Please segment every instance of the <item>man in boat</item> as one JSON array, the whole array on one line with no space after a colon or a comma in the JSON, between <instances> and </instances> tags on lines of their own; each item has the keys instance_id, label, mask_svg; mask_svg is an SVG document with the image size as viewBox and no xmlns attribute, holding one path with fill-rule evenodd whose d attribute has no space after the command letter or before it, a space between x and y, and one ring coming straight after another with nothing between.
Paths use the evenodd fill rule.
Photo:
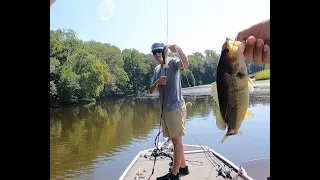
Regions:
<instances>
[{"instance_id":1,"label":"man in boat","mask_svg":"<svg viewBox=\"0 0 320 180\"><path fill-rule=\"evenodd\" d=\"M179 46L173 45L167 45L168 49L172 52L178 52L180 57L181 58L169 58L165 59L165 65L164 63L162 53L164 49L165 45L162 43L154 43L151 47L151 51L155 59L159 64L155 67L153 77L152 76L151 94L159 90L159 96L161 108L163 110L162 119L162 126L163 136L170 138L174 146L174 158L173 166L172 171L162 177L158 177L157 180L180 180L179 175L185 175L189 174L189 170L186 164L184 153L183 146L182 136L184 136L186 131L186 118L187 114L186 108L186 104L181 92L182 88L180 78L180 70L184 70L184 68L187 68L189 64L188 59Z\"/></svg>"}]
</instances>

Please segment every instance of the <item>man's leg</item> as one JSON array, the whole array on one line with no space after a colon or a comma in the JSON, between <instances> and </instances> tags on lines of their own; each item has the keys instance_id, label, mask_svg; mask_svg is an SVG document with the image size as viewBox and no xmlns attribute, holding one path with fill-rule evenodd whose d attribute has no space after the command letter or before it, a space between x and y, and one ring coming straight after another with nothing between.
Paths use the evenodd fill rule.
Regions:
<instances>
[{"instance_id":1,"label":"man's leg","mask_svg":"<svg viewBox=\"0 0 320 180\"><path fill-rule=\"evenodd\" d=\"M177 175L175 174L179 173L179 171L182 161L183 156L184 158L184 152L183 148L182 137L178 137L176 138L172 138L172 140L174 147L174 158L173 167L171 172L173 173L171 174ZM185 165L185 162L184 163Z\"/></svg>"},{"instance_id":2,"label":"man's leg","mask_svg":"<svg viewBox=\"0 0 320 180\"><path fill-rule=\"evenodd\" d=\"M186 121L186 107L184 103L181 107L176 109L166 114L166 121L169 133L171 140L174 146L174 159L172 173L176 175L179 171L180 167L185 169L186 165L186 162L184 154L183 143L182 138L185 134L186 129L185 125Z\"/></svg>"},{"instance_id":3,"label":"man's leg","mask_svg":"<svg viewBox=\"0 0 320 180\"><path fill-rule=\"evenodd\" d=\"M182 153L181 163L180 163L180 166L181 168L185 168L187 165L186 164L185 156L184 153ZM183 143L182 143L183 144ZM183 152L184 152L184 151Z\"/></svg>"},{"instance_id":4,"label":"man's leg","mask_svg":"<svg viewBox=\"0 0 320 180\"><path fill-rule=\"evenodd\" d=\"M181 166L187 167L186 166L186 162L185 162L183 146L182 138L185 134L185 123L186 119L184 118L185 116L185 105L181 107L169 112L165 112L164 120L168 131L169 137L172 142L174 146L173 168L170 173L167 174L161 177L158 177L157 180L166 180L170 178L171 180L180 179L178 174ZM185 175L189 173L188 168L185 168L183 174Z\"/></svg>"},{"instance_id":5,"label":"man's leg","mask_svg":"<svg viewBox=\"0 0 320 180\"><path fill-rule=\"evenodd\" d=\"M182 114L181 120L182 122L182 126L184 133L182 134L185 134L186 128L186 122L187 112L186 105L185 102L181 108ZM185 156L183 152L181 161L180 166L181 168L185 168L187 166L186 163ZM183 145L183 141L182 139L182 143Z\"/></svg>"}]
</instances>

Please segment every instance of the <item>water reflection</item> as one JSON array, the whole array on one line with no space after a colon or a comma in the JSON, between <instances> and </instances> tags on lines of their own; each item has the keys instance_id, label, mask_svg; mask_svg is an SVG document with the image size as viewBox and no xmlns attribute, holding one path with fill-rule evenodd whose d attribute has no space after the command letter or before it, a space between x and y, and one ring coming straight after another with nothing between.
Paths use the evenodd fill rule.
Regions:
<instances>
[{"instance_id":1,"label":"water reflection","mask_svg":"<svg viewBox=\"0 0 320 180\"><path fill-rule=\"evenodd\" d=\"M82 106L65 108L59 108L51 110L50 115L50 169L51 179L68 178L73 178L80 177L86 179L88 174L93 174L97 162L102 163L108 161L114 161L113 157L119 153L125 151L130 151L128 147L136 141L140 139L154 139L154 136L149 137L150 133L159 127L159 112L158 99L149 99L127 98L125 99L115 99ZM203 97L201 98L188 98L186 102L192 102L193 106L188 106L188 122L199 117L207 117L212 111L212 101L210 97ZM261 96L251 96L250 106L255 106L255 104L264 104L269 103L269 98ZM127 158L124 164L129 164L126 162L132 160ZM205 120L212 120L207 118ZM119 177L117 174L115 177Z\"/></svg>"}]
</instances>

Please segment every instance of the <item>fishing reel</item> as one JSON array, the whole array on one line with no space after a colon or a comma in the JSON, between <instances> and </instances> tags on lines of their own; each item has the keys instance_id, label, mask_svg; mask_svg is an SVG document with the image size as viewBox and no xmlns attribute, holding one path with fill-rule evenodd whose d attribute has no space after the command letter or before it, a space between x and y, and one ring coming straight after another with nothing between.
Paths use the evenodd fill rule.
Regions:
<instances>
[{"instance_id":1,"label":"fishing reel","mask_svg":"<svg viewBox=\"0 0 320 180\"><path fill-rule=\"evenodd\" d=\"M226 175L223 170L221 166L219 164L218 167L216 169L217 173L218 172L216 177L221 176L224 178L226 178Z\"/></svg>"},{"instance_id":2,"label":"fishing reel","mask_svg":"<svg viewBox=\"0 0 320 180\"><path fill-rule=\"evenodd\" d=\"M233 179L233 178L230 173L231 172L228 172L224 171L221 165L217 165L219 166L216 168L217 173L218 172L216 177L221 176L225 179L228 178L229 179Z\"/></svg>"},{"instance_id":3,"label":"fishing reel","mask_svg":"<svg viewBox=\"0 0 320 180\"><path fill-rule=\"evenodd\" d=\"M169 138L165 138L163 142L159 142L157 146L153 150L149 159L155 158L159 157L163 159L163 158L168 157L173 161L173 157L172 152L173 154L173 148L172 144L169 144L170 140Z\"/></svg>"}]
</instances>

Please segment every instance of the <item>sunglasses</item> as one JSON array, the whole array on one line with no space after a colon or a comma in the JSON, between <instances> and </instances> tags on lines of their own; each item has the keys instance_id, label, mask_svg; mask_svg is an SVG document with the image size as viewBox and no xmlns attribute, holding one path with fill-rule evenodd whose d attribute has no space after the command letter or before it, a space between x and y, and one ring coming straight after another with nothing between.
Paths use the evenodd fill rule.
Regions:
<instances>
[{"instance_id":1,"label":"sunglasses","mask_svg":"<svg viewBox=\"0 0 320 180\"><path fill-rule=\"evenodd\" d=\"M157 53L162 53L163 50L161 49L157 49L152 51L153 55Z\"/></svg>"}]
</instances>

